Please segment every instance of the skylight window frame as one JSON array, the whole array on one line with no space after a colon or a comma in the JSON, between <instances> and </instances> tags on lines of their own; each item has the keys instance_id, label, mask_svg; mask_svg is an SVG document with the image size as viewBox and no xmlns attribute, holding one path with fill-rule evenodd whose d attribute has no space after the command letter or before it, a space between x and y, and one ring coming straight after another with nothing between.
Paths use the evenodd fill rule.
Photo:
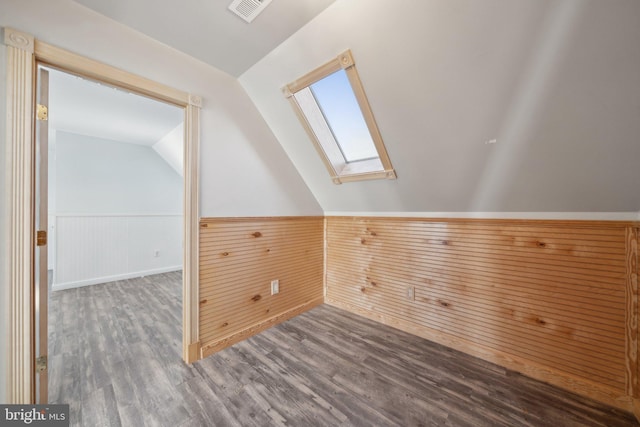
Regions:
<instances>
[{"instance_id":1,"label":"skylight window frame","mask_svg":"<svg viewBox=\"0 0 640 427\"><path fill-rule=\"evenodd\" d=\"M392 165L357 71L351 50L347 50L330 61L291 83L283 87L282 91L290 103L300 121L322 159L334 183L339 184L346 182L379 179L396 179L396 174ZM379 157L347 162L339 144L335 139L330 125L325 118L321 108L314 99L318 111L313 113L309 118L294 95L306 89L312 92L311 85L340 70L345 71L363 117ZM320 120L326 127L323 137L319 137L314 130L311 121L318 125Z\"/></svg>"}]
</instances>

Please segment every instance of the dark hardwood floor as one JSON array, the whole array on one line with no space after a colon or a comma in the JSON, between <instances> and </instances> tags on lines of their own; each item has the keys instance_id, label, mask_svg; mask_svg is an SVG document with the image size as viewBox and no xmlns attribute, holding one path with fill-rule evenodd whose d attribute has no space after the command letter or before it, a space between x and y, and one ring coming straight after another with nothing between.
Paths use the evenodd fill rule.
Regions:
<instances>
[{"instance_id":1,"label":"dark hardwood floor","mask_svg":"<svg viewBox=\"0 0 640 427\"><path fill-rule=\"evenodd\" d=\"M50 379L49 390L51 403L70 403L72 425L102 426L450 426L638 426L631 415L539 382L492 364L329 306L321 306L190 366L181 361L181 273L169 273L160 275L50 293Z\"/></svg>"}]
</instances>

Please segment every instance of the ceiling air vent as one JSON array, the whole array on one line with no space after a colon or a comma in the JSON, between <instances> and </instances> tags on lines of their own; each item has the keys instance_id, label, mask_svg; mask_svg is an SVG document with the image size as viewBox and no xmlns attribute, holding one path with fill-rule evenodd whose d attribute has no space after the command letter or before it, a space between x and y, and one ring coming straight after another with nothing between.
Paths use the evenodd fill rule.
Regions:
<instances>
[{"instance_id":1,"label":"ceiling air vent","mask_svg":"<svg viewBox=\"0 0 640 427\"><path fill-rule=\"evenodd\" d=\"M237 15L247 22L252 22L258 14L259 14L270 4L272 0L234 0L229 7L229 11L230 10Z\"/></svg>"}]
</instances>

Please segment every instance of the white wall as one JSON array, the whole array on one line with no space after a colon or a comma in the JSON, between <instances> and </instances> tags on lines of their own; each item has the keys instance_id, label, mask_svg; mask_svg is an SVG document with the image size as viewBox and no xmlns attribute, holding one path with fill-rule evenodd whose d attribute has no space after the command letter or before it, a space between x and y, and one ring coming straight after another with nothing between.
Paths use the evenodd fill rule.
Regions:
<instances>
[{"instance_id":1,"label":"white wall","mask_svg":"<svg viewBox=\"0 0 640 427\"><path fill-rule=\"evenodd\" d=\"M182 178L151 147L107 140L57 130L51 164L55 176L50 185L51 206L55 208L50 217L53 225L50 243L53 250L53 290L63 289L177 270L182 267Z\"/></svg>"},{"instance_id":2,"label":"white wall","mask_svg":"<svg viewBox=\"0 0 640 427\"><path fill-rule=\"evenodd\" d=\"M184 124L182 123L168 133L152 146L152 147L182 178L184 174Z\"/></svg>"},{"instance_id":3,"label":"white wall","mask_svg":"<svg viewBox=\"0 0 640 427\"><path fill-rule=\"evenodd\" d=\"M56 183L55 198L56 214L182 214L182 179L151 147L107 140L99 138L58 131L56 135Z\"/></svg>"},{"instance_id":4,"label":"white wall","mask_svg":"<svg viewBox=\"0 0 640 427\"><path fill-rule=\"evenodd\" d=\"M313 215L322 214L321 208L237 80L218 70L112 21L69 0L52 1L42 0L1 0L0 5L0 27L6 26L30 33L46 42L125 70L203 97L204 103L201 116L201 195L201 216L240 216ZM4 268L0 290L5 296L8 282ZM0 346L7 342L7 326L0 329ZM7 233L7 216L4 210L0 222L4 226L2 232ZM0 80L6 81L5 66L0 62ZM0 118L6 115L6 104L0 101ZM5 362L0 368L0 378L5 378Z\"/></svg>"},{"instance_id":5,"label":"white wall","mask_svg":"<svg viewBox=\"0 0 640 427\"><path fill-rule=\"evenodd\" d=\"M337 212L522 212L534 219L542 212L594 213L618 212L633 220L640 209L639 169L640 101L640 1L632 0L601 1L597 0L483 0L339 0L241 76L241 82L324 209ZM351 49L373 111L399 179L334 185L287 101L277 89L331 59L347 48ZM484 143L497 138L497 145Z\"/></svg>"}]
</instances>

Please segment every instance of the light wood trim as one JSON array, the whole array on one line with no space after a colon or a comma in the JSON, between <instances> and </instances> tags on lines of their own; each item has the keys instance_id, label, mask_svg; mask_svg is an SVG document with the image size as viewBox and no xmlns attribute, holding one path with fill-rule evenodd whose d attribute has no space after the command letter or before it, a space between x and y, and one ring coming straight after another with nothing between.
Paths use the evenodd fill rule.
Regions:
<instances>
[{"instance_id":1,"label":"light wood trim","mask_svg":"<svg viewBox=\"0 0 640 427\"><path fill-rule=\"evenodd\" d=\"M184 140L189 142L184 144L184 190L183 194L184 230L183 279L183 359L188 363L195 362L198 352L191 351L193 346L199 344L199 303L199 221L199 157L200 135L200 112L202 101L200 97L189 95L189 103L185 109Z\"/></svg>"},{"instance_id":2,"label":"light wood trim","mask_svg":"<svg viewBox=\"0 0 640 427\"><path fill-rule=\"evenodd\" d=\"M282 88L283 95L288 98L296 115L316 149L335 184L358 181L378 179L396 179L397 175L392 165L381 135L356 68L351 50L347 50L332 60ZM313 129L305 113L294 96L298 92L340 69L344 69L358 103L364 119L378 153L379 163L366 160L345 163L341 153L339 161L332 153L339 151L338 147L333 151L334 140L330 143L320 141Z\"/></svg>"},{"instance_id":3,"label":"light wood trim","mask_svg":"<svg viewBox=\"0 0 640 427\"><path fill-rule=\"evenodd\" d=\"M380 179L396 179L396 174L394 170L385 170L383 171L362 173L345 175L341 175L338 177L339 183L352 182L363 181L367 180Z\"/></svg>"},{"instance_id":4,"label":"light wood trim","mask_svg":"<svg viewBox=\"0 0 640 427\"><path fill-rule=\"evenodd\" d=\"M334 58L316 69L310 72L284 87L283 91L286 97L290 97L295 93L302 89L311 85L321 79L343 68L338 58Z\"/></svg>"},{"instance_id":5,"label":"light wood trim","mask_svg":"<svg viewBox=\"0 0 640 427\"><path fill-rule=\"evenodd\" d=\"M398 318L372 312L344 302L335 300L327 297L326 303L333 306L349 311L367 318L438 343L524 374L532 377L594 399L626 411L632 411L633 405L631 397L626 396L615 389L604 387L599 384L577 376L536 363L508 353L482 347L476 344L430 328L425 328Z\"/></svg>"},{"instance_id":6,"label":"light wood trim","mask_svg":"<svg viewBox=\"0 0 640 427\"><path fill-rule=\"evenodd\" d=\"M195 342L195 343L190 344L188 348L189 353L186 358L186 359L194 361L200 360L200 356L201 346L199 342ZM189 362L187 363L191 363L193 362Z\"/></svg>"},{"instance_id":7,"label":"light wood trim","mask_svg":"<svg viewBox=\"0 0 640 427\"><path fill-rule=\"evenodd\" d=\"M8 377L7 404L29 404L35 402L34 378L33 293L34 243L34 211L33 207L34 179L33 111L35 62L33 54L34 40L32 36L9 28L4 28L4 42L6 46L7 62L6 98L7 114L5 139L7 152L11 156L8 160L11 173L8 185L8 193L9 231L7 244L8 256L9 315L8 368Z\"/></svg>"},{"instance_id":8,"label":"light wood trim","mask_svg":"<svg viewBox=\"0 0 640 427\"><path fill-rule=\"evenodd\" d=\"M306 116L303 112L294 96L289 96L288 98L289 102L297 117L311 141L314 141L313 145L328 171L332 180L337 184L341 183L338 173L332 162L331 163L329 154L325 151L325 147L317 141L316 135L308 121Z\"/></svg>"},{"instance_id":9,"label":"light wood trim","mask_svg":"<svg viewBox=\"0 0 640 427\"><path fill-rule=\"evenodd\" d=\"M359 75L355 66L351 66L345 70L354 92L364 118L376 148L386 174L384 178L395 179L396 176L376 121Z\"/></svg>"},{"instance_id":10,"label":"light wood trim","mask_svg":"<svg viewBox=\"0 0 640 427\"><path fill-rule=\"evenodd\" d=\"M100 62L68 51L36 39L35 44L35 55L39 61L55 68L60 68L65 71L135 92L146 96L182 107L189 105L189 94L171 87L108 65Z\"/></svg>"},{"instance_id":11,"label":"light wood trim","mask_svg":"<svg viewBox=\"0 0 640 427\"><path fill-rule=\"evenodd\" d=\"M327 219L326 216L323 220L323 299L326 300L327 294L327 273L328 271L327 260L328 237L327 232L328 231L327 224Z\"/></svg>"},{"instance_id":12,"label":"light wood trim","mask_svg":"<svg viewBox=\"0 0 640 427\"><path fill-rule=\"evenodd\" d=\"M623 229L627 227L637 227L640 222L636 221L616 220L586 220L527 219L475 218L422 217L400 216L363 216L341 215L327 216L328 220L337 219L356 222L362 220L379 220L405 222L420 224L431 224L449 227L452 224L463 224L467 223L479 226L490 227L502 227L507 225L511 227L536 226L551 227L556 230L559 227L568 227L584 229L591 229L594 233L607 234L603 229Z\"/></svg>"},{"instance_id":13,"label":"light wood trim","mask_svg":"<svg viewBox=\"0 0 640 427\"><path fill-rule=\"evenodd\" d=\"M316 298L316 299L306 302L284 312L260 322L240 331L208 343L203 345L201 349L201 358L204 358L214 353L259 333L269 328L292 318L317 306L324 302L324 298Z\"/></svg>"},{"instance_id":14,"label":"light wood trim","mask_svg":"<svg viewBox=\"0 0 640 427\"><path fill-rule=\"evenodd\" d=\"M243 228L245 228L245 224L258 222L267 224L275 222L287 223L292 222L303 222L310 219L317 220L323 220L324 216L277 216L273 217L204 217L200 219L200 223L203 228L208 228L202 224L211 224L213 225L222 223L226 226L232 223L235 223L239 225ZM285 224L285 228L289 228L289 224Z\"/></svg>"}]
</instances>

